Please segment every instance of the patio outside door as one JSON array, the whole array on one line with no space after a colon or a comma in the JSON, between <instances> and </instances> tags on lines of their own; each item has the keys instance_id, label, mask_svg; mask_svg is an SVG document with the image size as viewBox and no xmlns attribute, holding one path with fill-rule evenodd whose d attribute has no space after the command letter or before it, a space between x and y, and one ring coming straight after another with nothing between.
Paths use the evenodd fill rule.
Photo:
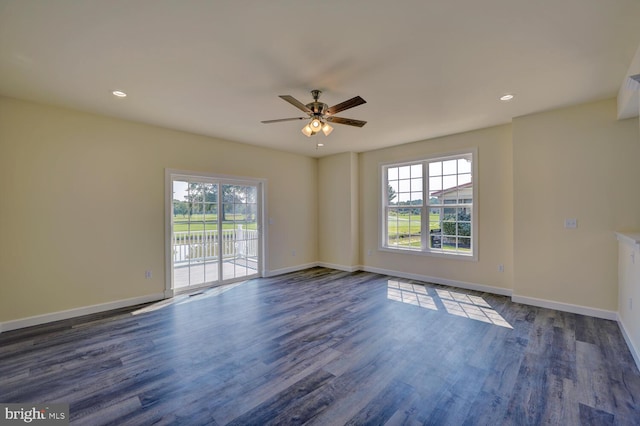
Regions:
<instances>
[{"instance_id":1,"label":"patio outside door","mask_svg":"<svg viewBox=\"0 0 640 426\"><path fill-rule=\"evenodd\" d=\"M261 263L261 213L262 184L258 181L239 181L209 177L172 175L171 180L172 193L171 210L171 289L178 292L195 288L242 280L258 276Z\"/></svg>"}]
</instances>

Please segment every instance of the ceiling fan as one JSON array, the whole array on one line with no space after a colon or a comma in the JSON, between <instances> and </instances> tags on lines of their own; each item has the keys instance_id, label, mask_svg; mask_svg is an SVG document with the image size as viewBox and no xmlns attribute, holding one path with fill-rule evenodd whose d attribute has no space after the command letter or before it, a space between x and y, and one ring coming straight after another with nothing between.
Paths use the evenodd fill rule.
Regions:
<instances>
[{"instance_id":1,"label":"ceiling fan","mask_svg":"<svg viewBox=\"0 0 640 426\"><path fill-rule=\"evenodd\" d=\"M358 127L363 127L366 123L366 121L352 119L340 117L336 117L335 114L360 105L367 102L359 96L354 97L331 107L324 103L318 100L322 92L319 90L312 90L311 93L314 101L306 105L289 95L280 95L279 97L306 113L307 117L298 117L261 121L265 124L287 121L310 119L309 123L303 127L302 132L305 136L310 137L321 131L327 136L333 131L333 127L328 123L334 123L348 125Z\"/></svg>"}]
</instances>

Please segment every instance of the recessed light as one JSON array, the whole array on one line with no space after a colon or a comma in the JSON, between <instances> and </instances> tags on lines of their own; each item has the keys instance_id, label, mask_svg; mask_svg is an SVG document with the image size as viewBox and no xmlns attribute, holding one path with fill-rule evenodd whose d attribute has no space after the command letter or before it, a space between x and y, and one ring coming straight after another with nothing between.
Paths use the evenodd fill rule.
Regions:
<instances>
[{"instance_id":1,"label":"recessed light","mask_svg":"<svg viewBox=\"0 0 640 426\"><path fill-rule=\"evenodd\" d=\"M325 145L323 143L319 143L318 142L317 147L322 147Z\"/></svg>"},{"instance_id":2,"label":"recessed light","mask_svg":"<svg viewBox=\"0 0 640 426\"><path fill-rule=\"evenodd\" d=\"M498 98L502 101L509 101L513 99L514 97L514 95L512 94L505 94Z\"/></svg>"},{"instance_id":3,"label":"recessed light","mask_svg":"<svg viewBox=\"0 0 640 426\"><path fill-rule=\"evenodd\" d=\"M124 92L119 90L115 90L111 92L113 93L112 94L117 97L122 98L126 97L128 95Z\"/></svg>"}]
</instances>

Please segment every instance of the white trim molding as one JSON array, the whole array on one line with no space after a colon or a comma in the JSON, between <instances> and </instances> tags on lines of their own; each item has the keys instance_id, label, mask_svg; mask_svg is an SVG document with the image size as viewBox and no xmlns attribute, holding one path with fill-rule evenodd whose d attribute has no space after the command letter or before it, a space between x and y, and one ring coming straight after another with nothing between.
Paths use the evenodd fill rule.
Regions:
<instances>
[{"instance_id":1,"label":"white trim molding","mask_svg":"<svg viewBox=\"0 0 640 426\"><path fill-rule=\"evenodd\" d=\"M165 298L164 293L157 293L144 296L82 307L40 315L0 323L0 333L6 331L14 330L53 322L117 309L158 301Z\"/></svg>"},{"instance_id":2,"label":"white trim molding","mask_svg":"<svg viewBox=\"0 0 640 426\"><path fill-rule=\"evenodd\" d=\"M632 341L621 317L618 315L617 321L621 330L622 334L627 345L635 362L638 369L640 370L640 350L634 346Z\"/></svg>"},{"instance_id":3,"label":"white trim molding","mask_svg":"<svg viewBox=\"0 0 640 426\"><path fill-rule=\"evenodd\" d=\"M511 296L513 302L561 311L604 319L617 321L618 317L617 312L567 303L529 297L516 295Z\"/></svg>"},{"instance_id":4,"label":"white trim molding","mask_svg":"<svg viewBox=\"0 0 640 426\"><path fill-rule=\"evenodd\" d=\"M394 270L390 270L365 266L361 266L360 270L396 277L409 279L431 283L445 285L470 290L489 293L506 296L511 296L513 290L504 288L489 286L481 284L465 282L417 274L407 273Z\"/></svg>"},{"instance_id":5,"label":"white trim molding","mask_svg":"<svg viewBox=\"0 0 640 426\"><path fill-rule=\"evenodd\" d=\"M321 262L319 262L316 266L332 269L338 270L346 272L356 272L362 270L362 268L360 265L352 266L343 265Z\"/></svg>"},{"instance_id":6,"label":"white trim molding","mask_svg":"<svg viewBox=\"0 0 640 426\"><path fill-rule=\"evenodd\" d=\"M301 271L302 270L319 266L321 265L317 262L312 262L314 263L310 263L299 265L273 270L266 271L263 277L272 277L288 273Z\"/></svg>"},{"instance_id":7,"label":"white trim molding","mask_svg":"<svg viewBox=\"0 0 640 426\"><path fill-rule=\"evenodd\" d=\"M636 232L635 233L625 232L616 232L617 240L623 242L625 242L633 247L633 248L640 249L640 233Z\"/></svg>"}]
</instances>

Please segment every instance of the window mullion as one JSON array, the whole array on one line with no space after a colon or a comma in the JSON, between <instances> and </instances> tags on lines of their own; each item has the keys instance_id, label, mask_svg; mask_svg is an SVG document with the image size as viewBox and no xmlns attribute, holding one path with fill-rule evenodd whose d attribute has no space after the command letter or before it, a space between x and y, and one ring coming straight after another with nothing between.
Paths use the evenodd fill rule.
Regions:
<instances>
[{"instance_id":1,"label":"window mullion","mask_svg":"<svg viewBox=\"0 0 640 426\"><path fill-rule=\"evenodd\" d=\"M423 193L422 220L421 247L422 251L429 251L430 219L429 196L428 162L423 160L422 165L423 172L422 173L423 179L423 183L422 187Z\"/></svg>"}]
</instances>

